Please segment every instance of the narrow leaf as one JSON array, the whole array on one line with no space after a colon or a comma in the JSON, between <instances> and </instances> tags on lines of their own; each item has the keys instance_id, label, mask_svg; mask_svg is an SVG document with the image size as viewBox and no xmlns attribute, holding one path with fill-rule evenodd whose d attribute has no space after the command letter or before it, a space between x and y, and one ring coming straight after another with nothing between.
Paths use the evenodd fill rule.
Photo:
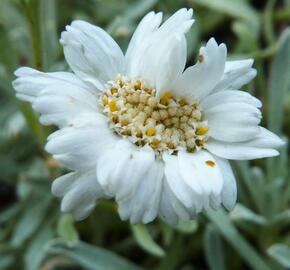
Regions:
<instances>
[{"instance_id":1,"label":"narrow leaf","mask_svg":"<svg viewBox=\"0 0 290 270\"><path fill-rule=\"evenodd\" d=\"M268 254L283 266L287 268L290 268L290 248L284 244L275 244L268 249Z\"/></svg>"},{"instance_id":2,"label":"narrow leaf","mask_svg":"<svg viewBox=\"0 0 290 270\"><path fill-rule=\"evenodd\" d=\"M207 214L208 217L213 223L223 236L236 250L239 254L245 261L253 270L271 270L267 264L263 259L257 252L246 240L238 231L235 227L231 222L226 214L223 210L217 212L213 211L208 211Z\"/></svg>"},{"instance_id":3,"label":"narrow leaf","mask_svg":"<svg viewBox=\"0 0 290 270\"><path fill-rule=\"evenodd\" d=\"M204 249L208 264L210 270L225 270L224 259L223 247L221 238L217 230L211 225L208 225L206 229L204 236Z\"/></svg>"},{"instance_id":4,"label":"narrow leaf","mask_svg":"<svg viewBox=\"0 0 290 270\"><path fill-rule=\"evenodd\" d=\"M258 27L259 21L259 17L257 12L251 7L247 1L243 0L234 0L236 1L228 0L192 0L189 2L203 6L228 15L234 17L244 19L251 23L256 28Z\"/></svg>"},{"instance_id":5,"label":"narrow leaf","mask_svg":"<svg viewBox=\"0 0 290 270\"><path fill-rule=\"evenodd\" d=\"M59 236L61 236L65 242L70 243L74 243L78 241L79 239L78 233L74 226L74 220L71 214L64 214L60 219L58 224L58 228L57 228Z\"/></svg>"},{"instance_id":6,"label":"narrow leaf","mask_svg":"<svg viewBox=\"0 0 290 270\"><path fill-rule=\"evenodd\" d=\"M180 221L176 227L175 227L178 231L183 233L188 234L194 233L197 229L198 228L198 224L196 220L193 220L189 221Z\"/></svg>"},{"instance_id":7,"label":"narrow leaf","mask_svg":"<svg viewBox=\"0 0 290 270\"><path fill-rule=\"evenodd\" d=\"M231 219L234 221L247 221L256 224L261 225L265 225L266 223L266 219L263 217L255 213L251 210L245 206L241 204L237 204L233 210L230 214Z\"/></svg>"},{"instance_id":8,"label":"narrow leaf","mask_svg":"<svg viewBox=\"0 0 290 270\"><path fill-rule=\"evenodd\" d=\"M269 84L269 109L268 107L269 126L270 130L277 133L281 133L282 126L283 122L283 113L285 102L289 93L290 87L290 31L290 27L283 32L283 33L279 41L278 47L278 51L274 59L272 64Z\"/></svg>"},{"instance_id":9,"label":"narrow leaf","mask_svg":"<svg viewBox=\"0 0 290 270\"><path fill-rule=\"evenodd\" d=\"M140 270L142 269L110 251L81 242L73 245L69 244L69 245L64 242L60 240L54 240L49 243L46 250L48 255L62 255L71 259L78 264L86 269L91 270L114 270L118 269L135 270Z\"/></svg>"},{"instance_id":10,"label":"narrow leaf","mask_svg":"<svg viewBox=\"0 0 290 270\"><path fill-rule=\"evenodd\" d=\"M137 225L132 225L132 228L134 235L135 238L140 247L144 249L144 250L153 255L159 257L163 257L165 254L164 250L153 240L145 225L139 224Z\"/></svg>"}]
</instances>

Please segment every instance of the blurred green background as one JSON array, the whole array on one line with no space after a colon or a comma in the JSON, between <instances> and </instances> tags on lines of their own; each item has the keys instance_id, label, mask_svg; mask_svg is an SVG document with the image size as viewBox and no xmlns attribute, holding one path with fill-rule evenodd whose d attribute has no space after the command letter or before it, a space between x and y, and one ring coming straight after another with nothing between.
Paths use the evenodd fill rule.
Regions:
<instances>
[{"instance_id":1,"label":"blurred green background","mask_svg":"<svg viewBox=\"0 0 290 270\"><path fill-rule=\"evenodd\" d=\"M96 270L130 270L145 269L168 270L187 270L208 269L212 270L253 269L257 270L290 269L290 213L289 154L286 145L278 158L245 162L232 162L238 182L238 203L231 213L222 210L201 215L196 220L171 227L158 220L148 225L133 225L120 221L116 211L116 205L111 201L101 202L90 217L83 221L75 223L70 215L64 215L59 212L59 201L51 196L50 187L52 180L65 172L43 150L46 136L55 129L41 127L29 105L17 101L10 82L14 79L13 71L22 64L46 71L68 70L58 39L65 26L75 19L83 19L106 29L118 42L124 50L139 20L150 10L163 11L166 18L182 7L193 7L196 21L188 36L188 63L193 64L200 46L213 35L219 43L227 43L230 59L253 57L258 74L252 83L245 88L263 101L263 125L287 139L290 134L290 31L288 27L290 20L290 0L253 0L126 0L0 0L0 269L23 270L83 269Z\"/></svg>"}]
</instances>

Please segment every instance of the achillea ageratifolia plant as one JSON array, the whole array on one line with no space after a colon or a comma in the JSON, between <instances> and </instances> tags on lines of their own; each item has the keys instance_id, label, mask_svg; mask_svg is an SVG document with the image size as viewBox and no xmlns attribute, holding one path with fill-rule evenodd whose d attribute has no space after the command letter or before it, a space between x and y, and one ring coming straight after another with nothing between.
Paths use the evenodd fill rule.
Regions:
<instances>
[{"instance_id":1,"label":"achillea ageratifolia plant","mask_svg":"<svg viewBox=\"0 0 290 270\"><path fill-rule=\"evenodd\" d=\"M194 218L198 213L211 209L217 209L222 203L228 210L234 206L237 194L235 178L228 160L246 160L279 155L277 150L283 143L277 136L259 125L261 120L260 101L246 92L238 90L256 76L256 70L252 68L253 60L227 61L227 50L225 44L219 44L212 37L200 51L197 63L185 69L187 49L185 35L193 24L192 10L181 9L162 24L162 14L151 12L143 18L132 37L125 55L113 39L102 29L83 21L73 21L61 35L61 42L64 48L64 54L72 72L43 73L27 67L21 67L16 72L17 79L13 83L19 99L30 102L35 110L40 113L40 122L44 125L57 125L60 129L49 136L46 149L56 160L73 171L53 181L52 191L55 196L62 197L61 210L65 212L72 212L76 219L80 220L87 217L101 198L115 198L120 216L124 220L128 219L133 223L148 223L158 216L170 224Z\"/></svg>"}]
</instances>

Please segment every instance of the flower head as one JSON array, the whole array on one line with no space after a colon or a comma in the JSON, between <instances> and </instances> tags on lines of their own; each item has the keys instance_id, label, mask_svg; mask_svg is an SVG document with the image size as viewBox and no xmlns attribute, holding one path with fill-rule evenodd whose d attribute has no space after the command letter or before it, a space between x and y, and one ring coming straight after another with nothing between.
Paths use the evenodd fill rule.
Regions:
<instances>
[{"instance_id":1,"label":"flower head","mask_svg":"<svg viewBox=\"0 0 290 270\"><path fill-rule=\"evenodd\" d=\"M125 55L111 37L101 29L83 21L75 21L60 35L66 59L73 72L44 73L25 67L18 69L16 73L17 78L13 84L19 99L31 102L34 109L40 113L40 122L45 125L55 124L60 129L49 136L46 149L57 160L73 171L53 181L52 191L55 196L62 197L61 209L65 212L72 212L77 220L88 216L100 198L113 198L117 201L119 214L123 220L129 219L132 223L149 222L158 216L171 224L188 219L205 210L216 209L222 204L230 210L236 202L236 183L228 159L240 160L267 157L278 155L276 148L284 144L276 135L258 125L261 120L260 101L246 92L238 90L256 75L256 71L252 68L253 60L226 61L227 52L224 44L218 45L212 37L201 49L196 64L185 69L186 59L186 44L185 35L193 24L192 10L181 9L161 25L162 14L151 12L143 18L132 37Z\"/></svg>"}]
</instances>

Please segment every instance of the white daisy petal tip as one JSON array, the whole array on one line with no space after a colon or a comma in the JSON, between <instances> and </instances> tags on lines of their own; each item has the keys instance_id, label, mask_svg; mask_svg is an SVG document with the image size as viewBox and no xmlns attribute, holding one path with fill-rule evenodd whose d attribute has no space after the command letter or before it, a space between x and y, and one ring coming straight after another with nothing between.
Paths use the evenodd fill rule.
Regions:
<instances>
[{"instance_id":1,"label":"white daisy petal tip","mask_svg":"<svg viewBox=\"0 0 290 270\"><path fill-rule=\"evenodd\" d=\"M162 13L149 12L141 21L133 35L125 55L114 40L101 28L80 20L73 21L61 34L60 41L63 45L65 57L73 73L60 72L44 73L24 66L15 71L16 80L12 83L18 98L32 103L32 108L40 114L40 122L45 125L55 125L60 129L49 136L45 148L59 163L73 171L53 181L51 191L54 196L61 198L61 211L72 213L76 220L82 220L92 212L100 198L114 198L117 203L120 218L134 224L151 222L158 217L170 224L176 224L180 221L192 219L202 212L211 209L216 210L222 205L229 210L234 207L237 197L236 181L230 165L227 159L245 160L279 155L277 150L286 143L276 135L260 126L262 102L245 91L237 90L255 77L257 72L253 67L253 59L226 62L227 50L225 43L218 44L213 37L202 47L196 64L185 69L186 61L186 34L194 22L192 9L182 8L162 23Z\"/></svg>"},{"instance_id":2,"label":"white daisy petal tip","mask_svg":"<svg viewBox=\"0 0 290 270\"><path fill-rule=\"evenodd\" d=\"M286 145L288 141L287 138L281 138L274 133L262 127L260 127L261 136L265 137L264 138L264 140L268 140L269 147L271 144L272 146L272 147L276 149L280 149Z\"/></svg>"}]
</instances>

